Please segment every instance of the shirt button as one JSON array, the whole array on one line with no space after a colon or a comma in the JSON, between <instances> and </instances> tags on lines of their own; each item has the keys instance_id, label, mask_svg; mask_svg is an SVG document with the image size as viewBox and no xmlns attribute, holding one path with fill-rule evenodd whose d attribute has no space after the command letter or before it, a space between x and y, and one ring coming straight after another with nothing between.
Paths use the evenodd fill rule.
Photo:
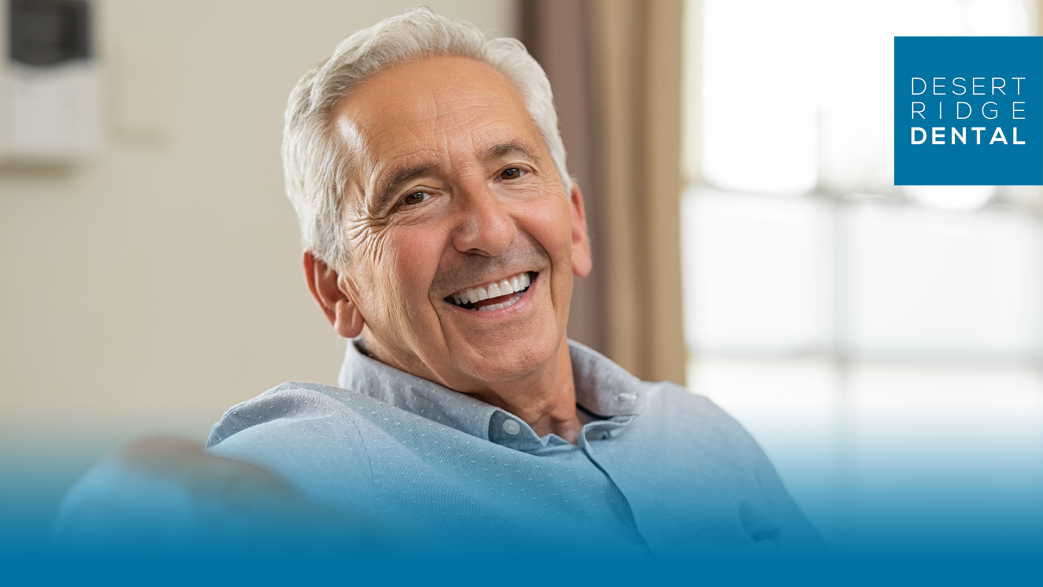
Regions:
<instances>
[{"instance_id":1,"label":"shirt button","mask_svg":"<svg viewBox=\"0 0 1043 587\"><path fill-rule=\"evenodd\" d=\"M511 435L515 435L519 433L521 428L520 424L516 420L510 419L504 421L503 425L503 429L506 433Z\"/></svg>"}]
</instances>

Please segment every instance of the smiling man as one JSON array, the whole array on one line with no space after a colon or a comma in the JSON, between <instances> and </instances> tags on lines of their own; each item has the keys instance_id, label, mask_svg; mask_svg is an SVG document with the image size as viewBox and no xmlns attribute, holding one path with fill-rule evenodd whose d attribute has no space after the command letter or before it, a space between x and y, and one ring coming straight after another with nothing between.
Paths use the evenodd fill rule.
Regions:
<instances>
[{"instance_id":1,"label":"smiling man","mask_svg":"<svg viewBox=\"0 0 1043 587\"><path fill-rule=\"evenodd\" d=\"M342 217L348 258L326 262L315 252L305 253L305 270L313 293L341 337L354 338L366 354L382 363L465 394L518 416L540 436L554 433L575 445L580 431L566 331L573 273L583 276L591 270L581 194L574 185L568 193L520 92L496 68L470 57L437 54L387 66L333 108L330 124L336 141L351 148L352 169L344 188Z\"/></svg>"},{"instance_id":2,"label":"smiling man","mask_svg":"<svg viewBox=\"0 0 1043 587\"><path fill-rule=\"evenodd\" d=\"M184 452L179 462L210 459L207 471L251 465L249 479L270 476L326 511L347 512L388 527L411 528L453 549L548 548L670 558L734 551L815 548L819 541L752 437L712 403L673 384L641 382L604 357L565 338L573 279L592 270L581 192L569 176L547 77L518 41L487 39L475 28L418 8L354 34L340 45L330 59L305 75L292 92L287 112L283 154L288 194L301 221L306 282L337 334L350 340L337 387L290 382L230 409L213 428L204 456ZM229 493L222 485L189 482L177 474L166 476L196 496ZM131 453L155 461L155 446Z\"/></svg>"}]
</instances>

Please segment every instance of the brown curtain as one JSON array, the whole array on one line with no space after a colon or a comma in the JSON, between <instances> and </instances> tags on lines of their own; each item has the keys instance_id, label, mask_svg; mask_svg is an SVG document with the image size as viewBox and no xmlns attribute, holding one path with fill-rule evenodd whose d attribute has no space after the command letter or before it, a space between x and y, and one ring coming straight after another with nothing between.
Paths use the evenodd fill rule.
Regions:
<instances>
[{"instance_id":1,"label":"brown curtain","mask_svg":"<svg viewBox=\"0 0 1043 587\"><path fill-rule=\"evenodd\" d=\"M553 87L570 168L584 193L594 253L594 270L589 278L576 280L569 327L569 336L599 350L642 379L683 381L686 354L682 334L680 253L682 0L522 0L523 41L547 72Z\"/></svg>"}]
</instances>

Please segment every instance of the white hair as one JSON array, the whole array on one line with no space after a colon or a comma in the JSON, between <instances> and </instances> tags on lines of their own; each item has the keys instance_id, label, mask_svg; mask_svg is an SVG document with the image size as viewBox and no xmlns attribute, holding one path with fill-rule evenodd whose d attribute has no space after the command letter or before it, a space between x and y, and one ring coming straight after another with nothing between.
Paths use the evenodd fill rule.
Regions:
<instances>
[{"instance_id":1,"label":"white hair","mask_svg":"<svg viewBox=\"0 0 1043 587\"><path fill-rule=\"evenodd\" d=\"M466 22L454 22L427 8L416 8L355 33L339 44L331 57L304 75L291 92L287 106L282 149L286 190L298 216L304 248L332 267L340 269L347 265L349 253L341 221L345 199L344 194L352 164L349 151L335 135L330 120L335 105L354 91L371 76L389 66L437 55L453 55L473 58L496 68L519 89L525 100L529 114L539 129L567 193L571 191L572 183L566 167L566 154L559 130L550 83L544 71L518 40L503 37L488 40L478 28Z\"/></svg>"}]
</instances>

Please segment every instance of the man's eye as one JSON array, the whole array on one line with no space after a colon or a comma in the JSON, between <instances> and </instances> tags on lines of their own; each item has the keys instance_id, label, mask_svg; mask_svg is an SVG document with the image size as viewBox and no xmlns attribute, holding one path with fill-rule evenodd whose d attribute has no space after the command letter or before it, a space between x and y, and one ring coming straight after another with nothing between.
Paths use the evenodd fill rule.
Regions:
<instances>
[{"instance_id":1,"label":"man's eye","mask_svg":"<svg viewBox=\"0 0 1043 587\"><path fill-rule=\"evenodd\" d=\"M402 200L402 204L407 206L412 205L418 204L423 202L430 198L430 194L425 192L419 191L406 195Z\"/></svg>"},{"instance_id":2,"label":"man's eye","mask_svg":"<svg viewBox=\"0 0 1043 587\"><path fill-rule=\"evenodd\" d=\"M501 179L507 180L520 178L524 173L522 169L516 168L509 168L501 172Z\"/></svg>"}]
</instances>

